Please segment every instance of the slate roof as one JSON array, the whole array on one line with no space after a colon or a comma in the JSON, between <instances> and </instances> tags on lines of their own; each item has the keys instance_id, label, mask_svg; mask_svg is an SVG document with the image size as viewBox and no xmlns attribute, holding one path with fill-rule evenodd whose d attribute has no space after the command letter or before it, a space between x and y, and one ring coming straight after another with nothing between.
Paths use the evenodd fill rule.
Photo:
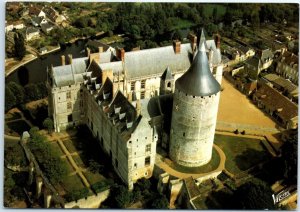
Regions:
<instances>
[{"instance_id":1,"label":"slate roof","mask_svg":"<svg viewBox=\"0 0 300 212\"><path fill-rule=\"evenodd\" d=\"M41 26L42 30L47 31L45 30L50 29L54 27L54 26L48 23L43 24Z\"/></svg>"},{"instance_id":2,"label":"slate roof","mask_svg":"<svg viewBox=\"0 0 300 212\"><path fill-rule=\"evenodd\" d=\"M27 35L31 33L39 32L39 29L32 27L28 27L26 31L26 33Z\"/></svg>"},{"instance_id":3,"label":"slate roof","mask_svg":"<svg viewBox=\"0 0 300 212\"><path fill-rule=\"evenodd\" d=\"M217 81L213 76L210 70L208 59L206 54L206 50L204 44L204 42L202 42L200 47L196 55L190 68L178 79L177 80L175 84L176 89L193 96L210 96L210 95L218 93L220 90L220 85Z\"/></svg>"},{"instance_id":4,"label":"slate roof","mask_svg":"<svg viewBox=\"0 0 300 212\"><path fill-rule=\"evenodd\" d=\"M86 69L87 63L87 59L86 57L84 58L80 58L72 59L72 64L70 64L62 66L53 67L53 71L54 85L58 87L60 87L74 84L77 82L82 82L83 80L82 72L83 73L84 73Z\"/></svg>"},{"instance_id":5,"label":"slate roof","mask_svg":"<svg viewBox=\"0 0 300 212\"><path fill-rule=\"evenodd\" d=\"M143 76L159 75L169 66L174 73L182 71L187 69L190 65L192 57L191 45L189 44L181 44L181 50L179 54L175 54L173 46L169 46L144 50L128 52L125 53L125 68L127 71L127 77L132 79L133 78L137 78Z\"/></svg>"},{"instance_id":6,"label":"slate roof","mask_svg":"<svg viewBox=\"0 0 300 212\"><path fill-rule=\"evenodd\" d=\"M161 77L162 80L170 80L174 78L172 75L172 71L170 70L169 65L166 70L164 72Z\"/></svg>"}]
</instances>

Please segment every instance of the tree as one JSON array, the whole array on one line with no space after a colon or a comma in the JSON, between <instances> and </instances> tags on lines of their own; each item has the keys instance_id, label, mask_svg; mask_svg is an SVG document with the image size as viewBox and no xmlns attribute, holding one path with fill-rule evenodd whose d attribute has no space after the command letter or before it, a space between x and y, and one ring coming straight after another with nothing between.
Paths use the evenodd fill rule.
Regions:
<instances>
[{"instance_id":1,"label":"tree","mask_svg":"<svg viewBox=\"0 0 300 212\"><path fill-rule=\"evenodd\" d=\"M256 179L251 179L253 180L249 181L237 188L232 197L232 209L243 209L252 210L250 209L259 210L264 210L266 209L270 210L275 209L274 203L272 197L273 193L271 189L267 184L260 180Z\"/></svg>"},{"instance_id":2,"label":"tree","mask_svg":"<svg viewBox=\"0 0 300 212\"><path fill-rule=\"evenodd\" d=\"M19 32L14 34L14 42L15 56L20 60L24 57L26 53L26 49L23 35Z\"/></svg>"},{"instance_id":3,"label":"tree","mask_svg":"<svg viewBox=\"0 0 300 212\"><path fill-rule=\"evenodd\" d=\"M282 145L281 150L281 155L284 165L284 175L285 177L289 183L293 184L297 183L297 164L298 148L297 135L296 138L292 138L288 140Z\"/></svg>"},{"instance_id":4,"label":"tree","mask_svg":"<svg viewBox=\"0 0 300 212\"><path fill-rule=\"evenodd\" d=\"M47 128L49 134L51 134L52 133L54 128L52 119L51 118L47 118L43 121L43 125L46 129Z\"/></svg>"},{"instance_id":5,"label":"tree","mask_svg":"<svg viewBox=\"0 0 300 212\"><path fill-rule=\"evenodd\" d=\"M24 88L26 96L25 97L25 101L28 102L40 99L41 97L41 96L38 86L35 84L27 84Z\"/></svg>"},{"instance_id":6,"label":"tree","mask_svg":"<svg viewBox=\"0 0 300 212\"><path fill-rule=\"evenodd\" d=\"M12 107L16 105L16 98L12 91L11 90L8 86L5 86L5 111L7 111L12 108Z\"/></svg>"},{"instance_id":7,"label":"tree","mask_svg":"<svg viewBox=\"0 0 300 212\"><path fill-rule=\"evenodd\" d=\"M214 7L212 14L212 18L215 24L218 22L218 12L217 7Z\"/></svg>"},{"instance_id":8,"label":"tree","mask_svg":"<svg viewBox=\"0 0 300 212\"><path fill-rule=\"evenodd\" d=\"M9 82L7 85L10 89L14 95L16 99L16 105L23 103L25 94L24 93L24 88L20 85L14 82Z\"/></svg>"},{"instance_id":9,"label":"tree","mask_svg":"<svg viewBox=\"0 0 300 212\"><path fill-rule=\"evenodd\" d=\"M151 208L156 209L168 209L169 204L168 200L165 195L157 195L157 197L152 201Z\"/></svg>"},{"instance_id":10,"label":"tree","mask_svg":"<svg viewBox=\"0 0 300 212\"><path fill-rule=\"evenodd\" d=\"M128 191L128 190L125 186L121 185L115 190L119 192L115 193L115 200L118 208L126 208L132 201L132 193Z\"/></svg>"}]
</instances>

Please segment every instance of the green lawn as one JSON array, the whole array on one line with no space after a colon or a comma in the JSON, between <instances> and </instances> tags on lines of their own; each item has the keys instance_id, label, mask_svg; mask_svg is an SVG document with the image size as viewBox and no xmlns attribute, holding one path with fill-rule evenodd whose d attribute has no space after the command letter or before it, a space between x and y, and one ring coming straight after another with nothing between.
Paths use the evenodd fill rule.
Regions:
<instances>
[{"instance_id":1,"label":"green lawn","mask_svg":"<svg viewBox=\"0 0 300 212\"><path fill-rule=\"evenodd\" d=\"M93 173L89 171L87 171L83 173L91 185L97 182L105 180L105 179L101 174L97 173Z\"/></svg>"},{"instance_id":2,"label":"green lawn","mask_svg":"<svg viewBox=\"0 0 300 212\"><path fill-rule=\"evenodd\" d=\"M226 161L225 166L227 170L233 174L237 174L250 168L270 158L269 154L264 148L260 140L258 139L254 139L242 137L238 137L223 135L215 134L215 142L224 152L226 156Z\"/></svg>"},{"instance_id":3,"label":"green lawn","mask_svg":"<svg viewBox=\"0 0 300 212\"><path fill-rule=\"evenodd\" d=\"M81 157L82 157L82 154L78 154L80 155L76 155L72 156L77 165L83 168L86 168L86 166L83 161Z\"/></svg>"},{"instance_id":4,"label":"green lawn","mask_svg":"<svg viewBox=\"0 0 300 212\"><path fill-rule=\"evenodd\" d=\"M19 134L19 135L23 135L21 134L25 131L29 131L30 130L30 126L24 121L20 120L20 121L11 122L6 124L10 130L11 130Z\"/></svg>"},{"instance_id":5,"label":"green lawn","mask_svg":"<svg viewBox=\"0 0 300 212\"><path fill-rule=\"evenodd\" d=\"M66 164L68 172L69 173L73 172L74 170L72 166L69 162L67 158L62 158L62 162L63 160Z\"/></svg>"},{"instance_id":6,"label":"green lawn","mask_svg":"<svg viewBox=\"0 0 300 212\"><path fill-rule=\"evenodd\" d=\"M59 155L60 156L61 156L65 155L61 149L58 143L56 142L51 142L51 144L53 148Z\"/></svg>"},{"instance_id":7,"label":"green lawn","mask_svg":"<svg viewBox=\"0 0 300 212\"><path fill-rule=\"evenodd\" d=\"M70 153L76 152L77 150L74 145L73 142L74 141L67 139L69 140L64 140L63 142L66 147Z\"/></svg>"},{"instance_id":8,"label":"green lawn","mask_svg":"<svg viewBox=\"0 0 300 212\"><path fill-rule=\"evenodd\" d=\"M100 42L107 44L109 44L117 42L123 42L124 40L123 38L117 35L114 35L110 37L107 37L100 39Z\"/></svg>"},{"instance_id":9,"label":"green lawn","mask_svg":"<svg viewBox=\"0 0 300 212\"><path fill-rule=\"evenodd\" d=\"M180 29L189 28L195 25L192 21L187 20L178 18L172 18L173 21L171 21L177 24L173 26L172 29L172 30L176 30Z\"/></svg>"},{"instance_id":10,"label":"green lawn","mask_svg":"<svg viewBox=\"0 0 300 212\"><path fill-rule=\"evenodd\" d=\"M226 7L222 5L218 4L205 4L204 7L204 13L206 17L212 16L213 10L215 8L217 8L217 16L219 17L224 15L226 11Z\"/></svg>"},{"instance_id":11,"label":"green lawn","mask_svg":"<svg viewBox=\"0 0 300 212\"><path fill-rule=\"evenodd\" d=\"M80 178L78 175L72 175L67 177L63 180L62 185L66 191L66 192L75 191L73 190L83 189L85 187Z\"/></svg>"},{"instance_id":12,"label":"green lawn","mask_svg":"<svg viewBox=\"0 0 300 212\"><path fill-rule=\"evenodd\" d=\"M220 157L214 147L212 153L212 158L210 162L208 164L198 167L186 167L173 163L169 165L176 170L181 171L179 172L190 173L205 173L210 172L216 169L218 166L220 162Z\"/></svg>"}]
</instances>

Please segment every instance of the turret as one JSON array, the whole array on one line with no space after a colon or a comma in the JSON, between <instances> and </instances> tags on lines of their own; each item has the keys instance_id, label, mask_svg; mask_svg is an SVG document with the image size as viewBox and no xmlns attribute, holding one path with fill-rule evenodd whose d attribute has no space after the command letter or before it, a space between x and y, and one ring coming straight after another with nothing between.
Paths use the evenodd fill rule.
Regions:
<instances>
[{"instance_id":1,"label":"turret","mask_svg":"<svg viewBox=\"0 0 300 212\"><path fill-rule=\"evenodd\" d=\"M211 158L217 114L220 85L211 73L208 60L206 53L204 32L202 30L198 51L195 56L190 68L175 82L175 90L174 94L172 119L171 123L169 156L177 164L189 167L194 167L203 165L209 162Z\"/></svg>"}]
</instances>

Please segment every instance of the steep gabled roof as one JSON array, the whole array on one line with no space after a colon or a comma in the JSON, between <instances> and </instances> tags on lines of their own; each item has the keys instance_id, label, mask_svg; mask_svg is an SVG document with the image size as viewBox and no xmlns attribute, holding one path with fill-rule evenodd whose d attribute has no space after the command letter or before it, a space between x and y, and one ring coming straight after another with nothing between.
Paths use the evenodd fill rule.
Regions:
<instances>
[{"instance_id":1,"label":"steep gabled roof","mask_svg":"<svg viewBox=\"0 0 300 212\"><path fill-rule=\"evenodd\" d=\"M164 72L161 77L162 80L170 80L174 78L172 75L172 72L169 66L168 66L166 70Z\"/></svg>"}]
</instances>

